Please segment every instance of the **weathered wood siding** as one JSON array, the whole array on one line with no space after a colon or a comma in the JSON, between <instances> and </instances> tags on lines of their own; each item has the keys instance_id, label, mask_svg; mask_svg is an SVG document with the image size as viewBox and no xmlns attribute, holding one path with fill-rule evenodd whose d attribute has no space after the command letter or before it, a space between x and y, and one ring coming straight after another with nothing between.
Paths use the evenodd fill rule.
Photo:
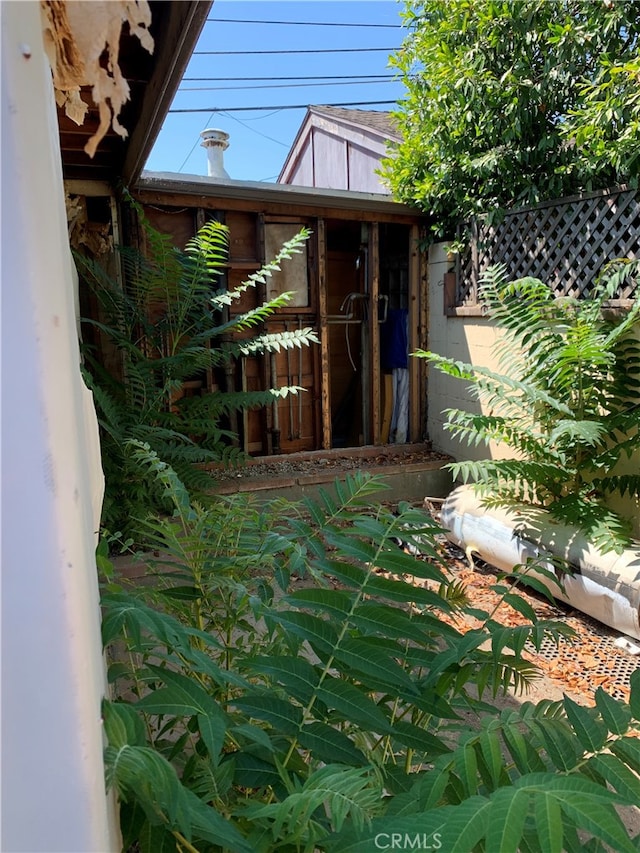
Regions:
<instances>
[{"instance_id":1,"label":"weathered wood siding","mask_svg":"<svg viewBox=\"0 0 640 853\"><path fill-rule=\"evenodd\" d=\"M295 185L353 191L388 194L389 190L381 181L376 172L380 167L381 158L386 155L386 144L376 136L345 127L334 127L327 121L320 126L312 126L300 144L300 148L293 168L288 175L286 183Z\"/></svg>"},{"instance_id":2,"label":"weathered wood siding","mask_svg":"<svg viewBox=\"0 0 640 853\"><path fill-rule=\"evenodd\" d=\"M390 214L385 199L379 212L331 206L331 198L318 197L316 205L284 203L280 192L275 203L232 198L141 190L135 193L152 225L170 235L181 248L211 216L228 225L230 236L229 258L221 282L233 290L279 251L282 243L306 225L312 232L303 253L287 263L262 286L248 289L231 308L234 316L256 307L279 292L296 291L294 299L252 333L266 332L279 333L310 327L320 336L320 345L237 359L227 370L218 370L190 393L211 393L220 390L264 391L272 387L295 386L304 390L277 400L269 407L240 414L229 426L239 434L242 448L253 455L296 452L335 446L353 447L383 441L381 396L382 376L380 353L380 304L377 294L395 293L398 263L415 278L410 290L404 281L405 303L413 292L411 323L420 324L420 258L410 259L410 234L417 235L420 215ZM420 375L412 377L411 406L416 408L408 441L422 441L426 433L421 418ZM378 232L386 235L379 246Z\"/></svg>"}]
</instances>

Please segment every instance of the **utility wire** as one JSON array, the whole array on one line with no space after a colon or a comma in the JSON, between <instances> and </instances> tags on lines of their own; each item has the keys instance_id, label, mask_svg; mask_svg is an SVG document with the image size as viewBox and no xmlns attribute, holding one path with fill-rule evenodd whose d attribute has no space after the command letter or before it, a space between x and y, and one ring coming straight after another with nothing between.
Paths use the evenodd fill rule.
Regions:
<instances>
[{"instance_id":1,"label":"utility wire","mask_svg":"<svg viewBox=\"0 0 640 853\"><path fill-rule=\"evenodd\" d=\"M228 118L235 121L249 130L266 139L279 145L286 148L291 146L263 133L255 128L252 127L236 117L231 115L227 115ZM192 155L200 140L197 138L178 170L179 174L183 170L186 164ZM208 126L212 119L215 113L211 113L204 126ZM221 111L221 115L225 115L228 111ZM269 180L269 178L265 178L264 180ZM264 119L264 116L259 117ZM277 175L273 177L278 177Z\"/></svg>"},{"instance_id":2,"label":"utility wire","mask_svg":"<svg viewBox=\"0 0 640 853\"><path fill-rule=\"evenodd\" d=\"M212 91L248 90L261 89L290 88L297 88L301 87L305 88L329 86L335 85L330 82L317 82L313 83L290 83L262 84L231 86L214 86L186 87L180 86L179 92ZM339 85L383 85L385 82L390 83L399 82L390 77L387 81L371 80L356 80L344 81Z\"/></svg>"},{"instance_id":3,"label":"utility wire","mask_svg":"<svg viewBox=\"0 0 640 853\"><path fill-rule=\"evenodd\" d=\"M288 149L291 146L266 134L247 124L235 116L231 115L228 115L228 118L238 123L252 132L268 140ZM224 115L227 113L222 113L220 114Z\"/></svg>"},{"instance_id":4,"label":"utility wire","mask_svg":"<svg viewBox=\"0 0 640 853\"><path fill-rule=\"evenodd\" d=\"M395 79L396 75L383 74L377 75L364 74L360 75L355 74L353 75L338 75L292 76L267 77L263 76L249 77L232 77L224 76L224 80L233 82L266 81L289 81L334 80L349 80L357 78L372 79ZM190 77L186 76L182 78L182 82L198 82L223 79L219 76L215 77Z\"/></svg>"},{"instance_id":5,"label":"utility wire","mask_svg":"<svg viewBox=\"0 0 640 853\"><path fill-rule=\"evenodd\" d=\"M252 127L245 122L232 115L227 115L228 118L235 121L249 130L266 139L288 149L290 146ZM179 174L183 170L186 164L192 155L200 140L197 138L178 170ZM215 113L211 113L204 126L208 126L212 119ZM223 116L227 111L221 111ZM261 180L270 180L269 178ZM260 116L260 118L264 118L264 116Z\"/></svg>"},{"instance_id":6,"label":"utility wire","mask_svg":"<svg viewBox=\"0 0 640 853\"><path fill-rule=\"evenodd\" d=\"M304 109L308 108L309 104L299 104L297 105L286 105L247 107L236 107L232 108L224 107L191 108L169 109L168 113L202 113L233 112L267 110ZM393 105L397 104L397 100L386 100L382 101L347 102L319 105L317 106L344 107L350 107L370 105Z\"/></svg>"},{"instance_id":7,"label":"utility wire","mask_svg":"<svg viewBox=\"0 0 640 853\"><path fill-rule=\"evenodd\" d=\"M187 162L193 153L200 140L197 138L178 170L179 173L181 173ZM205 124L207 127L213 118L214 113L212 112L209 118Z\"/></svg>"},{"instance_id":8,"label":"utility wire","mask_svg":"<svg viewBox=\"0 0 640 853\"><path fill-rule=\"evenodd\" d=\"M396 50L396 47L374 47L372 48L346 48L324 49L304 49L282 50L254 50L232 51L194 51L193 55L256 55L311 54L313 55L331 53L382 52L390 53Z\"/></svg>"},{"instance_id":9,"label":"utility wire","mask_svg":"<svg viewBox=\"0 0 640 853\"><path fill-rule=\"evenodd\" d=\"M274 24L279 25L310 26L349 27L366 28L381 28L398 29L402 26L398 24L350 23L324 22L279 21L275 21L235 19L229 19L207 18L205 22L220 23L241 23L270 25Z\"/></svg>"},{"instance_id":10,"label":"utility wire","mask_svg":"<svg viewBox=\"0 0 640 853\"><path fill-rule=\"evenodd\" d=\"M266 114L253 117L246 117L245 121L250 122L260 121L266 118L270 118L272 116L278 114L281 110L280 106L279 108L275 108L270 112L266 113Z\"/></svg>"}]
</instances>

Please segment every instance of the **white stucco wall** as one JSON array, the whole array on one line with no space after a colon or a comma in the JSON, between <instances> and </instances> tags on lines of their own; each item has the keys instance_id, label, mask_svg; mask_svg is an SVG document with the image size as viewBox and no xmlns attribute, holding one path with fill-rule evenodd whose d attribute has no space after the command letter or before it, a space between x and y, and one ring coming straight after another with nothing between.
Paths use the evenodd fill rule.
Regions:
<instances>
[{"instance_id":1,"label":"white stucco wall","mask_svg":"<svg viewBox=\"0 0 640 853\"><path fill-rule=\"evenodd\" d=\"M479 316L445 316L443 282L448 267L445 243L429 247L429 297L428 349L446 357L504 372L492 351L499 334L491 321ZM472 446L456 441L444 427L447 419L444 413L447 408L481 411L480 403L468 392L465 381L451 378L429 366L427 381L427 432L435 450L449 454L459 461L470 459L499 458L509 455L506 448L497 444ZM631 521L635 536L640 538L640 501L627 495L623 498L611 496L611 506ZM616 469L616 474L637 473L640 462L640 454L636 453L631 459L623 458ZM636 332L640 336L640 324Z\"/></svg>"},{"instance_id":2,"label":"white stucco wall","mask_svg":"<svg viewBox=\"0 0 640 853\"><path fill-rule=\"evenodd\" d=\"M446 317L444 310L444 276L448 269L446 244L431 245L429 252L429 300L428 349L440 355L460 361L481 365L497 370L498 366L492 351L497 335L494 325L484 317ZM498 455L501 451L496 447L488 449L484 446L470 447L458 441L443 427L447 420L445 410L452 408L480 411L480 405L470 394L464 381L452 378L429 366L427 384L427 431L435 449L448 454L459 460L487 458L491 453Z\"/></svg>"},{"instance_id":3,"label":"white stucco wall","mask_svg":"<svg viewBox=\"0 0 640 853\"><path fill-rule=\"evenodd\" d=\"M67 235L58 133L50 69L43 53L39 2L2 2L2 679L2 850L6 853L99 853L120 849L113 811L104 786L100 705L106 685L99 633L99 599L94 554L102 489L95 412L80 374L74 303L74 276Z\"/></svg>"}]
</instances>

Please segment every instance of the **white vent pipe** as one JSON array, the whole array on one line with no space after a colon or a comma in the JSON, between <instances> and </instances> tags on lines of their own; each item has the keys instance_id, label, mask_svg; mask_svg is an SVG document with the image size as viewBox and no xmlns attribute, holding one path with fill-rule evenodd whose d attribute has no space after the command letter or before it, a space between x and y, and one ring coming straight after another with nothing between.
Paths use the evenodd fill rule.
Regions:
<instances>
[{"instance_id":1,"label":"white vent pipe","mask_svg":"<svg viewBox=\"0 0 640 853\"><path fill-rule=\"evenodd\" d=\"M454 490L443 504L441 518L449 539L468 553L475 552L486 562L505 572L511 572L515 566L525 564L528 558L537 559L549 554L565 559L577 573L564 579L564 593L550 580L539 574L538 579L549 589L553 596L626 635L640 639L640 547L627 549L621 554L610 552L604 554L593 547L584 536L570 526L558 524L551 520L536 526L537 545L525 537L527 522L524 516L513 510L483 507L481 499L469 485ZM542 567L553 572L552 562L542 563Z\"/></svg>"},{"instance_id":2,"label":"white vent pipe","mask_svg":"<svg viewBox=\"0 0 640 853\"><path fill-rule=\"evenodd\" d=\"M207 152L208 162L208 177L229 178L229 176L225 169L223 160L224 152L229 145L229 134L219 129L209 128L199 133L203 140L201 146L205 148Z\"/></svg>"}]
</instances>

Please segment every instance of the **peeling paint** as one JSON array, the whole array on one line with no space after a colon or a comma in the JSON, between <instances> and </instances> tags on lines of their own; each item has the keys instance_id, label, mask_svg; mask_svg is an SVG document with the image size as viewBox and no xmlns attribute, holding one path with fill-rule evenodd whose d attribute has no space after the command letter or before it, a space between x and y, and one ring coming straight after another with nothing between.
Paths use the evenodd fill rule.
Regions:
<instances>
[{"instance_id":1,"label":"peeling paint","mask_svg":"<svg viewBox=\"0 0 640 853\"><path fill-rule=\"evenodd\" d=\"M41 7L43 15L44 45L53 73L53 81L58 105L64 107L66 115L78 125L83 124L89 108L81 96L81 87L90 85L92 99L99 111L99 127L83 149L93 158L98 145L111 126L121 137L126 138L127 132L118 119L122 107L129 98L129 86L119 67L118 60L119 44L122 27L127 23L131 34L138 37L142 45L149 53L153 53L154 43L148 28L151 21L151 12L147 0L73 0L42 0ZM106 64L100 61L105 52L107 56Z\"/></svg>"}]
</instances>

